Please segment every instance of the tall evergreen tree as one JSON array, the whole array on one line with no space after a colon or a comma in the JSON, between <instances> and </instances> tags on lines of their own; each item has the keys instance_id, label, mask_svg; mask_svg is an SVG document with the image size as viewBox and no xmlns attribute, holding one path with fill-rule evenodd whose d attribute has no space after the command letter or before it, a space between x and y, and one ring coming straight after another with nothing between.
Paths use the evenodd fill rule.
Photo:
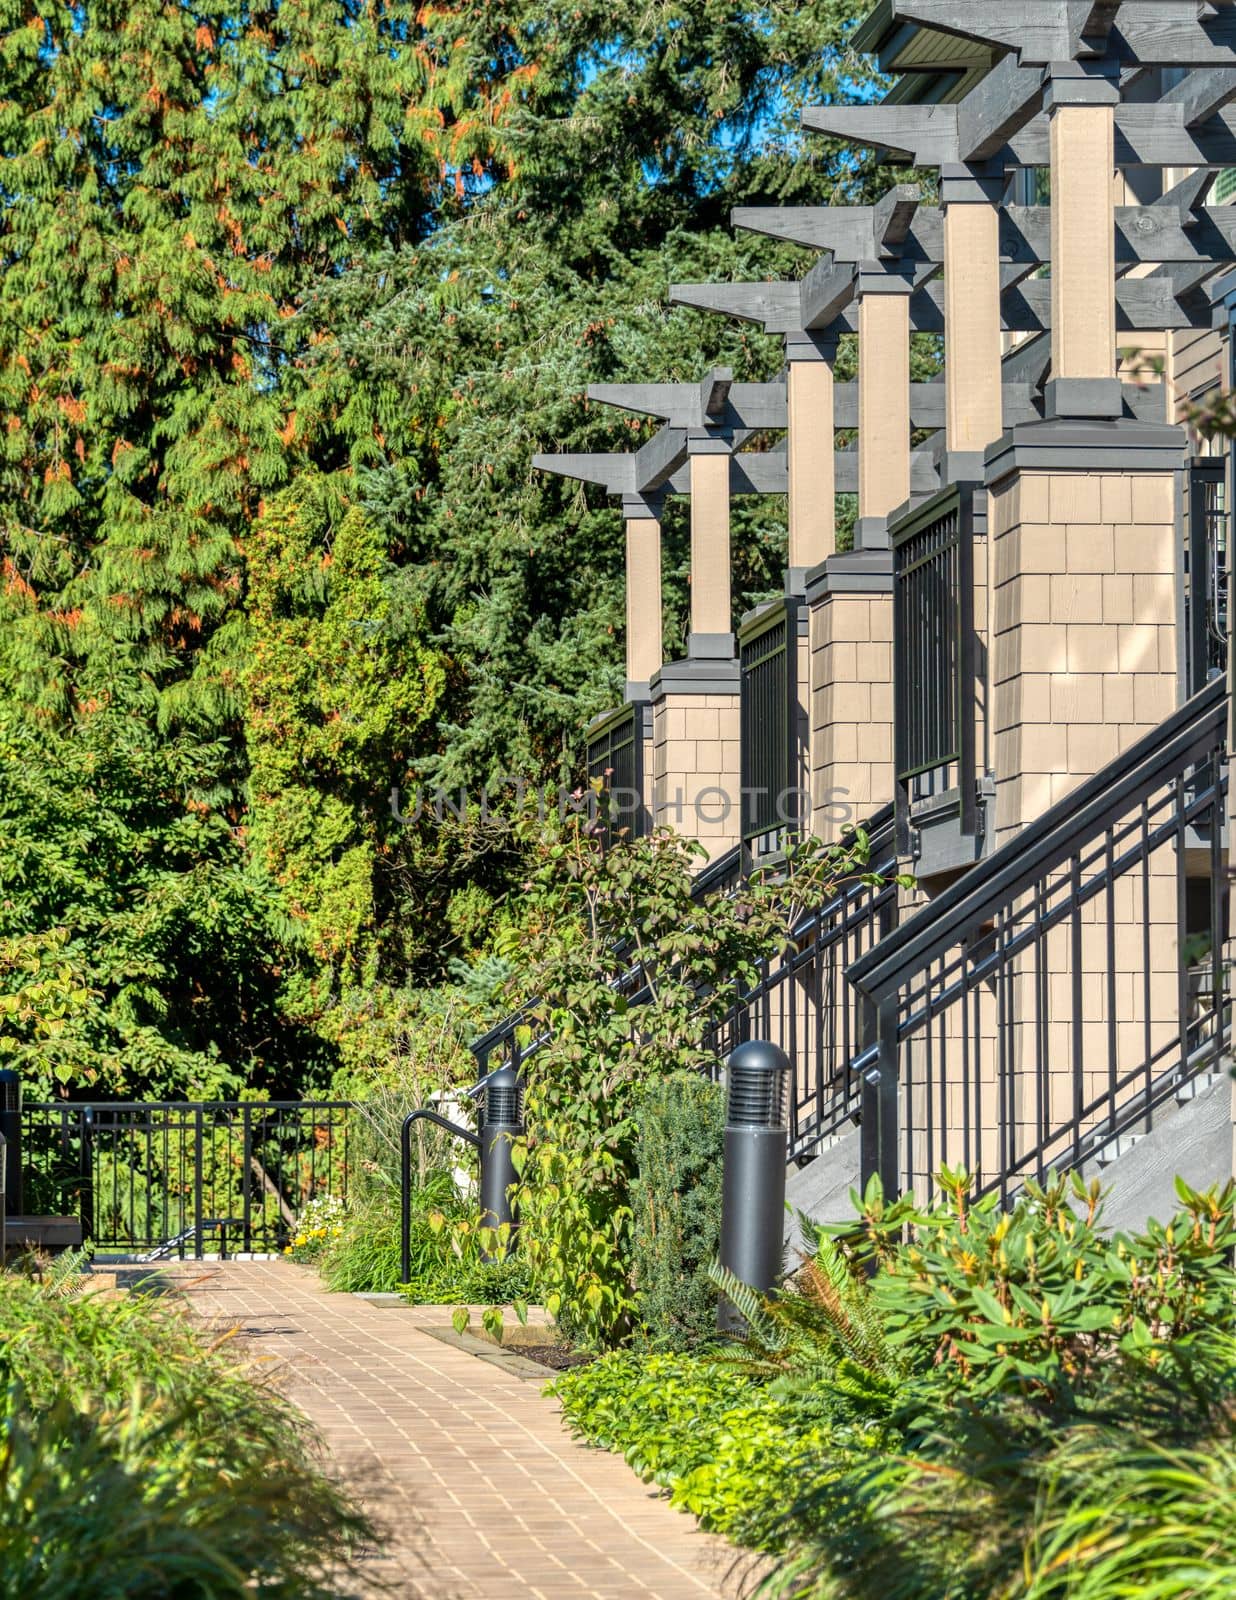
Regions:
<instances>
[{"instance_id":1,"label":"tall evergreen tree","mask_svg":"<svg viewBox=\"0 0 1236 1600\"><path fill-rule=\"evenodd\" d=\"M487 914L509 880L509 841L469 819L447 827L401 825L388 806L391 787L569 771L586 714L612 701L620 681L621 547L615 512L529 469L535 449L638 445L643 428L582 403L593 378L693 378L712 359L766 377L779 360L769 340L663 304L670 279L801 271L794 252L727 233L732 202L861 197L873 169L796 127L801 104L854 90L864 70L845 49L854 9L840 0L763 0L739 15L713 0L615 8L595 0L415 5L409 0L265 0L261 3L0 0L0 217L6 270L0 289L0 789L1 991L30 992L30 969L58 949L98 1001L87 1044L117 1083L203 1084L207 1064L286 1085L311 1057L300 1022L325 1030L344 988L430 977L483 942ZM735 522L739 601L777 586L784 508L747 504ZM669 638L682 631L686 527L679 507L667 523Z\"/></svg>"}]
</instances>

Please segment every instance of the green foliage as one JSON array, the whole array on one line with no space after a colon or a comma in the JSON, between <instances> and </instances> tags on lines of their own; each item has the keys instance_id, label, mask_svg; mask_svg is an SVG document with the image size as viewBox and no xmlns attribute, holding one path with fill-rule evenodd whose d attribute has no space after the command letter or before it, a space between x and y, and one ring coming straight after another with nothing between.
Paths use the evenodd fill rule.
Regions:
<instances>
[{"instance_id":1,"label":"green foliage","mask_svg":"<svg viewBox=\"0 0 1236 1600\"><path fill-rule=\"evenodd\" d=\"M822 1233L816 1252L774 1298L763 1299L719 1271L714 1278L751 1324L745 1343L696 1356L613 1354L558 1381L568 1427L595 1444L621 1451L637 1471L711 1526L778 1556L760 1592L809 1600L1172 1600L1226 1593L1236 1561L1236 1523L1229 1492L1236 1451L1236 1304L1232 1268L1234 1186L1201 1194L1180 1183L1180 1215L1137 1236L1109 1238L1100 1229L1100 1193L1076 1181L1025 1193L1009 1214L970 1200L966 1176L945 1171L937 1206L886 1205L874 1186L855 1225Z\"/></svg>"},{"instance_id":2,"label":"green foliage","mask_svg":"<svg viewBox=\"0 0 1236 1600\"><path fill-rule=\"evenodd\" d=\"M1120 1426L1079 1428L1059 1453L1045 1477L1044 1507L1027 1554L1024 1600L1122 1600L1133 1593L1141 1600L1174 1600L1178 1596L1217 1597L1236 1592L1236 1441L1230 1421L1216 1417L1187 1444L1172 1444Z\"/></svg>"},{"instance_id":3,"label":"green foliage","mask_svg":"<svg viewBox=\"0 0 1236 1600\"><path fill-rule=\"evenodd\" d=\"M359 507L348 504L341 484L305 471L293 485L267 503L250 532L248 614L251 646L244 675L252 811L248 842L251 854L277 886L310 952L319 981L353 986L376 973L378 926L387 910L378 860L396 826L383 802L396 781L406 743L434 709L445 676L440 657L419 644L406 617L396 630L385 580L391 565L382 540ZM305 997L310 1014L322 1006Z\"/></svg>"},{"instance_id":4,"label":"green foliage","mask_svg":"<svg viewBox=\"0 0 1236 1600\"><path fill-rule=\"evenodd\" d=\"M877 1437L868 1431L831 1423L826 1404L734 1372L704 1355L614 1352L562 1376L552 1387L571 1431L599 1447L620 1452L639 1477L667 1491L671 1504L696 1514L702 1525L762 1549L780 1548L788 1534L787 1511L801 1495L836 1480L842 1462L871 1447Z\"/></svg>"},{"instance_id":5,"label":"green foliage","mask_svg":"<svg viewBox=\"0 0 1236 1600\"><path fill-rule=\"evenodd\" d=\"M309 1426L254 1368L237 1363L223 1343L206 1344L178 1310L140 1295L118 1301L45 1289L11 1274L0 1276L0 1596L44 1600L179 1596L216 1600L259 1592L288 1600L318 1600L337 1593L334 1569L349 1543L368 1531L357 1513L321 1473Z\"/></svg>"},{"instance_id":6,"label":"green foliage","mask_svg":"<svg viewBox=\"0 0 1236 1600\"><path fill-rule=\"evenodd\" d=\"M873 1286L889 1341L916 1370L929 1370L977 1395L998 1391L1059 1391L1084 1382L1122 1351L1156 1361L1200 1328L1236 1330L1234 1184L1200 1194L1178 1179L1181 1213L1166 1225L1151 1221L1145 1236L1108 1238L1096 1225L1102 1210L1099 1184L1059 1179L1044 1191L1031 1183L1011 1211L1002 1212L995 1195L971 1205L969 1176L945 1169L939 1177L944 1203L928 1211L903 1203L879 1217L881 1268ZM907 1246L897 1237L908 1224L913 1239Z\"/></svg>"},{"instance_id":7,"label":"green foliage","mask_svg":"<svg viewBox=\"0 0 1236 1600\"><path fill-rule=\"evenodd\" d=\"M255 1086L283 1087L320 1053L279 1009L278 902L247 864L237 834L218 804L216 785L225 757L221 749L181 735L160 737L140 720L105 705L80 716L73 730L39 727L0 700L0 1022L4 1054L23 1071L32 1098L63 1084L121 1094L187 1094L207 1098L234 1094L244 1080Z\"/></svg>"},{"instance_id":8,"label":"green foliage","mask_svg":"<svg viewBox=\"0 0 1236 1600\"><path fill-rule=\"evenodd\" d=\"M708 1275L720 1242L721 1182L725 1119L725 1090L698 1074L675 1074L651 1085L639 1096L632 1203L632 1275L636 1300L637 1342L650 1350L682 1348L713 1337L716 1324L716 1295Z\"/></svg>"},{"instance_id":9,"label":"green foliage","mask_svg":"<svg viewBox=\"0 0 1236 1600\"><path fill-rule=\"evenodd\" d=\"M245 1081L291 1093L329 1077L366 1002L380 1013L413 983L442 981L467 962L469 995L492 999L491 924L504 922L526 858L510 829L465 804L462 819L396 821L389 796L428 783L475 786L509 772L540 783L572 774L588 717L621 687L622 560L619 510L528 467L535 450L636 446L648 428L583 400L589 381L694 379L714 360L759 379L780 368L778 340L664 304L670 279L799 274L797 251L727 229L733 202L860 200L883 182L873 159L798 129L797 110L871 81L846 45L856 18L842 0L734 11L714 0L622 11L594 3L420 6L394 0L327 11L298 0L240 12L209 0L178 8L147 0L73 8L2 0L5 264L0 319L0 991L26 1019L5 1045L40 1082L128 1093L225 1095ZM781 587L785 506L772 498L735 507L736 608ZM680 641L687 604L687 526L681 504L666 519L667 639ZM59 944L73 976L38 994Z\"/></svg>"},{"instance_id":10,"label":"green foliage","mask_svg":"<svg viewBox=\"0 0 1236 1600\"><path fill-rule=\"evenodd\" d=\"M1085 1392L1069 1399L1004 1396L998 1406L948 1398L939 1390L898 1447L851 1466L821 1495L798 1506L799 1538L768 1590L773 1594L827 1600L1028 1600L1084 1594L1091 1600L1221 1594L1236 1542L1236 1524L1229 1510L1205 1499L1224 1478L1234 1441L1231 1397L1236 1376L1236 1346L1229 1335L1216 1334L1180 1347L1170 1366L1153 1366L1139 1358L1121 1358L1097 1373ZM1188 1496L1201 1487L1203 1498L1179 1521ZM1200 1459L1213 1464L1199 1474Z\"/></svg>"},{"instance_id":11,"label":"green foliage","mask_svg":"<svg viewBox=\"0 0 1236 1600\"><path fill-rule=\"evenodd\" d=\"M630 1183L636 1170L640 1096L648 1084L680 1072L708 1067L707 1030L727 1013L736 984L754 982L759 962L783 947L803 912L830 899L841 881L867 878L868 840L859 832L832 849L811 840L792 852L777 876L757 877L732 894L692 899L692 870L700 849L669 832L606 849L586 820L570 816L558 830L537 826L530 841L535 858L523 926L510 934L510 949L521 957L519 997L536 994L527 1027L549 1041L525 1060L527 1138L516 1150L522 1246L548 1308L574 1336L593 1344L613 1344L629 1334L634 1313ZM633 965L638 965L643 997L635 1003L629 979Z\"/></svg>"}]
</instances>

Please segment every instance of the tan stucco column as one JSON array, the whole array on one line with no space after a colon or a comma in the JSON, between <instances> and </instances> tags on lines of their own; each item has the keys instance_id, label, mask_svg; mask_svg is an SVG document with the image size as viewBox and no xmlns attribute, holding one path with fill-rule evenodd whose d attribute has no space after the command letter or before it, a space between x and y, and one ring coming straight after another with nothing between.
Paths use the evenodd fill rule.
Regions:
<instances>
[{"instance_id":1,"label":"tan stucco column","mask_svg":"<svg viewBox=\"0 0 1236 1600\"><path fill-rule=\"evenodd\" d=\"M946 167L941 170L940 197L944 222L945 364L947 480L982 477L982 452L1003 432L1002 357L998 204L1001 197L1002 181L976 177L968 167Z\"/></svg>"},{"instance_id":2,"label":"tan stucco column","mask_svg":"<svg viewBox=\"0 0 1236 1600\"><path fill-rule=\"evenodd\" d=\"M788 564L793 588L796 578L832 555L836 549L834 366L837 348L835 339L809 333L789 334L786 340L788 495Z\"/></svg>"},{"instance_id":3,"label":"tan stucco column","mask_svg":"<svg viewBox=\"0 0 1236 1600\"><path fill-rule=\"evenodd\" d=\"M1051 174L1051 232L1052 376L1047 389L1048 416L1114 418L1121 414L1121 393L1116 371L1115 234L1114 222L1115 186L1114 128L1119 85L1107 77L1087 74L1080 63L1053 63L1044 101L1049 118Z\"/></svg>"},{"instance_id":4,"label":"tan stucco column","mask_svg":"<svg viewBox=\"0 0 1236 1600\"><path fill-rule=\"evenodd\" d=\"M829 842L837 842L844 826L862 824L893 798L893 676L892 663L893 583L890 553L875 551L835 555L810 573L805 590L809 617L809 677L811 832Z\"/></svg>"},{"instance_id":5,"label":"tan stucco column","mask_svg":"<svg viewBox=\"0 0 1236 1600\"><path fill-rule=\"evenodd\" d=\"M910 282L892 274L858 272L857 284L859 311L859 496L856 544L859 548L885 548L888 543L887 521L890 514L909 500L911 482L910 433Z\"/></svg>"},{"instance_id":6,"label":"tan stucco column","mask_svg":"<svg viewBox=\"0 0 1236 1600\"><path fill-rule=\"evenodd\" d=\"M1185 453L1183 431L1160 425L1045 422L1015 427L988 455L991 598L991 720L997 788L997 841L1001 843L1163 721L1177 706L1176 477Z\"/></svg>"},{"instance_id":7,"label":"tan stucco column","mask_svg":"<svg viewBox=\"0 0 1236 1600\"><path fill-rule=\"evenodd\" d=\"M690 625L689 654L710 657L729 657L733 655L730 529L730 442L710 436L689 438L691 520Z\"/></svg>"},{"instance_id":8,"label":"tan stucco column","mask_svg":"<svg viewBox=\"0 0 1236 1600\"><path fill-rule=\"evenodd\" d=\"M628 496L623 501L626 548L626 669L628 701L647 700L649 682L663 664L660 503L642 496Z\"/></svg>"}]
</instances>

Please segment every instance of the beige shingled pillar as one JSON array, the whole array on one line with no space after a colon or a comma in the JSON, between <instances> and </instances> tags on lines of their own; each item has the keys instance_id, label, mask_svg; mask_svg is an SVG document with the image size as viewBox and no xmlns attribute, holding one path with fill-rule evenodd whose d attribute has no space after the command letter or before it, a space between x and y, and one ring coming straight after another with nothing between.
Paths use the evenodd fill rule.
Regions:
<instances>
[{"instance_id":1,"label":"beige shingled pillar","mask_svg":"<svg viewBox=\"0 0 1236 1600\"><path fill-rule=\"evenodd\" d=\"M649 682L663 664L660 505L637 495L624 498L623 506L626 540L626 668L628 701L647 699Z\"/></svg>"},{"instance_id":2,"label":"beige shingled pillar","mask_svg":"<svg viewBox=\"0 0 1236 1600\"><path fill-rule=\"evenodd\" d=\"M691 545L690 608L691 654L717 656L733 654L730 549L730 442L701 435L690 440Z\"/></svg>"},{"instance_id":3,"label":"beige shingled pillar","mask_svg":"<svg viewBox=\"0 0 1236 1600\"><path fill-rule=\"evenodd\" d=\"M652 810L654 827L668 827L702 844L712 860L738 843L741 811L739 672L731 616L730 549L730 439L692 432L689 436L691 512L691 607L686 659L664 663L652 678L653 738Z\"/></svg>"},{"instance_id":4,"label":"beige shingled pillar","mask_svg":"<svg viewBox=\"0 0 1236 1600\"><path fill-rule=\"evenodd\" d=\"M1080 63L1053 64L1044 102L1050 119L1051 225L1052 376L1047 391L1049 417L1114 418L1121 414L1121 390L1116 374L1115 193L1114 123L1120 89L1114 81L1085 73Z\"/></svg>"},{"instance_id":5,"label":"beige shingled pillar","mask_svg":"<svg viewBox=\"0 0 1236 1600\"><path fill-rule=\"evenodd\" d=\"M835 340L808 332L786 336L789 548L788 559L792 586L795 574L801 575L835 553L836 544L834 384Z\"/></svg>"},{"instance_id":6,"label":"beige shingled pillar","mask_svg":"<svg viewBox=\"0 0 1236 1600\"><path fill-rule=\"evenodd\" d=\"M1002 354L998 205L1001 183L975 177L967 167L945 168L941 171L940 196L944 222L944 242L946 447L950 458L946 479L982 477L982 452L1003 433Z\"/></svg>"},{"instance_id":7,"label":"beige shingled pillar","mask_svg":"<svg viewBox=\"0 0 1236 1600\"><path fill-rule=\"evenodd\" d=\"M857 288L859 308L859 499L856 544L861 548L886 548L888 516L909 500L911 483L910 420L910 282L891 274L859 273Z\"/></svg>"}]
</instances>

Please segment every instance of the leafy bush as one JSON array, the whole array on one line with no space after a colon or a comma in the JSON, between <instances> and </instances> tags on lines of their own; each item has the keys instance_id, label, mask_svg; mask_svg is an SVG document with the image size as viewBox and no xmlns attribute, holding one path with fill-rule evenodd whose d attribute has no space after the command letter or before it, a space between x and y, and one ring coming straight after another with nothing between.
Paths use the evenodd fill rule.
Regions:
<instances>
[{"instance_id":1,"label":"leafy bush","mask_svg":"<svg viewBox=\"0 0 1236 1600\"><path fill-rule=\"evenodd\" d=\"M1012 1210L1003 1212L995 1195L971 1205L969 1175L944 1169L939 1178L944 1203L924 1211L908 1200L886 1209L874 1192L859 1228L842 1237L856 1266L875 1258L881 1266L872 1286L890 1343L901 1350L911 1368L977 1396L998 1392L1061 1392L1093 1378L1121 1353L1162 1360L1172 1346L1199 1329L1236 1330L1234 1184L1202 1194L1177 1179L1182 1211L1166 1225L1152 1221L1144 1235L1109 1237L1100 1230L1100 1185L1058 1181L1045 1191L1030 1183Z\"/></svg>"},{"instance_id":2,"label":"leafy bush","mask_svg":"<svg viewBox=\"0 0 1236 1600\"><path fill-rule=\"evenodd\" d=\"M638 1476L667 1490L671 1504L696 1514L703 1526L762 1549L778 1549L788 1535L787 1509L804 1493L836 1480L841 1463L870 1448L876 1437L870 1430L832 1424L826 1404L762 1381L734 1373L710 1358L688 1354L642 1354L616 1351L561 1377L549 1390L561 1400L569 1429L592 1444L621 1453Z\"/></svg>"},{"instance_id":3,"label":"leafy bush","mask_svg":"<svg viewBox=\"0 0 1236 1600\"><path fill-rule=\"evenodd\" d=\"M547 1306L574 1337L599 1347L619 1343L629 1335L638 1311L631 1283L633 1256L631 1183L636 1171L640 1097L649 1083L709 1065L709 1028L727 1013L737 984L755 981L761 962L783 947L805 910L828 900L842 880L867 876L868 840L858 832L842 847L826 848L813 839L794 851L775 877L755 876L734 893L693 900L691 890L701 848L667 831L607 848L587 823L575 817L549 834L538 820L530 847L540 853L528 887L528 917L498 953L519 958L517 1001L538 996L528 1009L527 1034L544 1034L548 1042L525 1058L527 1140L516 1147L523 1249ZM632 1003L630 973L637 964L643 999Z\"/></svg>"},{"instance_id":4,"label":"leafy bush","mask_svg":"<svg viewBox=\"0 0 1236 1600\"><path fill-rule=\"evenodd\" d=\"M1026 1191L1009 1213L972 1200L967 1176L945 1171L940 1204L923 1210L907 1200L886 1206L874 1185L853 1227L822 1231L816 1254L774 1298L763 1299L718 1270L713 1278L749 1320L750 1337L741 1344L694 1356L611 1355L556 1384L572 1431L624 1455L635 1469L712 1528L780 1556L766 1591L805 1600L1173 1600L1230 1593L1236 1562L1236 1514L1230 1492L1236 1457L1235 1185L1200 1193L1178 1183L1181 1212L1138 1236L1103 1234L1099 1190L1074 1181Z\"/></svg>"},{"instance_id":5,"label":"leafy bush","mask_svg":"<svg viewBox=\"0 0 1236 1600\"><path fill-rule=\"evenodd\" d=\"M632 1185L632 1254L638 1343L650 1349L683 1348L715 1336L716 1294L708 1273L719 1249L725 1113L725 1091L698 1074L677 1073L650 1085L640 1098L635 1157L636 1175Z\"/></svg>"},{"instance_id":6,"label":"leafy bush","mask_svg":"<svg viewBox=\"0 0 1236 1600\"><path fill-rule=\"evenodd\" d=\"M7 1600L113 1600L114 1596L214 1600L260 1593L283 1600L324 1600L338 1593L338 1565L350 1542L366 1531L360 1516L322 1474L310 1425L251 1368L236 1360L223 1341L208 1343L170 1305L136 1295L120 1301L66 1293L59 1277L50 1290L11 1274L0 1276L0 1596Z\"/></svg>"},{"instance_id":7,"label":"leafy bush","mask_svg":"<svg viewBox=\"0 0 1236 1600\"><path fill-rule=\"evenodd\" d=\"M768 1588L773 1594L827 1600L1090 1600L1170 1600L1225 1594L1236 1551L1236 1514L1215 1496L1229 1483L1236 1428L1231 1403L1236 1372L1236 1346L1228 1334L1183 1343L1168 1364L1153 1365L1139 1356L1115 1360L1095 1376L1084 1395L1002 1396L997 1404L960 1398L944 1389L918 1391L915 1413L899 1447L850 1466L821 1494L811 1494L796 1509L796 1544Z\"/></svg>"}]
</instances>

